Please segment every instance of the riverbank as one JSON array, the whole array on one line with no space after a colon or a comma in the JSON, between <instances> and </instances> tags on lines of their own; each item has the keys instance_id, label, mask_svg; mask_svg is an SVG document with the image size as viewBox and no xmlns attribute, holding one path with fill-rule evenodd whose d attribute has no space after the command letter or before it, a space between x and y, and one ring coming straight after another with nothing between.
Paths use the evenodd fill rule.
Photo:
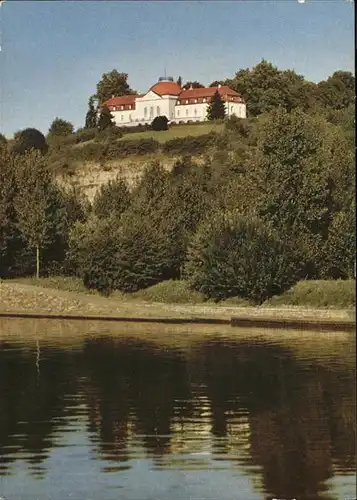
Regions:
<instances>
[{"instance_id":1,"label":"riverbank","mask_svg":"<svg viewBox=\"0 0 357 500\"><path fill-rule=\"evenodd\" d=\"M350 322L355 320L355 313L353 309L342 308L328 309L319 309L287 305L254 307L245 305L205 303L179 303L147 302L138 298L127 300L121 296L115 296L107 298L94 294L90 294L79 291L75 292L55 289L11 281L0 282L0 313L46 315L62 315L93 316L131 318L150 318L186 320L200 318L208 320L212 319L229 321L232 317L241 318L283 320L301 320L313 322L317 321Z\"/></svg>"}]
</instances>

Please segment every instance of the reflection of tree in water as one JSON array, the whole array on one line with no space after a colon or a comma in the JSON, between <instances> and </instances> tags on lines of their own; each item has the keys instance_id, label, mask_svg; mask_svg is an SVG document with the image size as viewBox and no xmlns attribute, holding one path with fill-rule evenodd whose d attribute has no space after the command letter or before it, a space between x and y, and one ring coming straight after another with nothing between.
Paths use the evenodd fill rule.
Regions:
<instances>
[{"instance_id":1,"label":"reflection of tree in water","mask_svg":"<svg viewBox=\"0 0 357 500\"><path fill-rule=\"evenodd\" d=\"M90 386L91 413L90 418L90 430L99 432L101 444L101 451L107 459L125 460L128 458L127 443L130 430L142 436L143 444L149 453L160 455L170 452L171 423L177 409L176 400L186 401L181 405L180 413L185 414L189 408L190 391L184 359L176 352L156 349L148 343L122 341L109 338L97 340L87 341L83 352Z\"/></svg>"},{"instance_id":2,"label":"reflection of tree in water","mask_svg":"<svg viewBox=\"0 0 357 500\"><path fill-rule=\"evenodd\" d=\"M31 349L3 343L0 347L0 466L6 467L22 453L27 453L33 462L41 462L56 445L55 435L65 431L66 417L79 415L72 398L77 392L86 395L90 436L99 447L100 458L125 463L137 450L128 447L140 443L149 455L160 460L163 456L180 450L181 445L198 435L198 443L212 444L213 457L226 452L234 462L243 467L257 466L262 471L265 490L274 497L307 499L318 498L323 484L335 471L351 471L355 466L354 376L347 368L296 360L289 351L276 345L243 342L213 341L193 347L185 352L160 349L149 343L100 337L86 341L82 352L59 348L42 347L39 364L35 342ZM243 453L240 440L249 445L249 452ZM248 429L242 439L242 429L245 425Z\"/></svg>"},{"instance_id":3,"label":"reflection of tree in water","mask_svg":"<svg viewBox=\"0 0 357 500\"><path fill-rule=\"evenodd\" d=\"M16 460L18 456L23 454L27 461L33 465L39 464L46 458L54 444L53 434L58 424L58 417L68 414L67 403L65 396L75 390L75 378L71 369L70 352L42 348L40 367L35 365L38 355L36 344L30 350L28 347L20 349L18 345L11 345L5 342L0 342L0 463L5 471L6 465Z\"/></svg>"},{"instance_id":4,"label":"reflection of tree in water","mask_svg":"<svg viewBox=\"0 0 357 500\"><path fill-rule=\"evenodd\" d=\"M300 365L287 350L264 344L254 345L241 343L211 343L202 347L200 354L206 367L207 390L212 403L213 432L226 433L228 412L238 412L237 403L248 407L251 436L251 459L253 463L262 467L266 492L280 498L317 499L323 483L331 477L333 462L350 466L354 461L355 428L351 424L355 409L350 397L354 391L352 374L329 371L329 366L323 368L312 365ZM342 408L346 415L341 415Z\"/></svg>"}]
</instances>

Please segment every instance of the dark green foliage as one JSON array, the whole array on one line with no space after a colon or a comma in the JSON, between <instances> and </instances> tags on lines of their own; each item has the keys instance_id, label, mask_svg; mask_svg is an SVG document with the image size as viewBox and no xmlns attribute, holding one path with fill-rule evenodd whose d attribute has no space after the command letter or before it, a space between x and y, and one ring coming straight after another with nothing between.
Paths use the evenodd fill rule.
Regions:
<instances>
[{"instance_id":1,"label":"dark green foliage","mask_svg":"<svg viewBox=\"0 0 357 500\"><path fill-rule=\"evenodd\" d=\"M238 118L237 116L233 115L226 119L225 124L225 130L229 132L234 132L241 137L246 138L249 136L252 127L251 126L250 122L246 119Z\"/></svg>"},{"instance_id":2,"label":"dark green foliage","mask_svg":"<svg viewBox=\"0 0 357 500\"><path fill-rule=\"evenodd\" d=\"M334 279L351 279L355 277L356 249L356 231L355 208L355 202L352 202L348 212L340 212L336 213L333 219L323 253L324 258L322 268L321 276Z\"/></svg>"},{"instance_id":3,"label":"dark green foliage","mask_svg":"<svg viewBox=\"0 0 357 500\"><path fill-rule=\"evenodd\" d=\"M203 293L209 298L221 300L231 297L239 297L260 304L265 300L286 290L300 278L300 266L299 259L288 246L280 239L278 234L257 218L246 218L234 212L227 214L219 214L201 226L189 247L185 275L192 288Z\"/></svg>"},{"instance_id":4,"label":"dark green foliage","mask_svg":"<svg viewBox=\"0 0 357 500\"><path fill-rule=\"evenodd\" d=\"M186 90L191 88L195 89L200 88L204 88L204 85L197 81L189 81L185 83L185 84L182 88Z\"/></svg>"},{"instance_id":5,"label":"dark green foliage","mask_svg":"<svg viewBox=\"0 0 357 500\"><path fill-rule=\"evenodd\" d=\"M94 97L100 105L109 99L114 96L116 97L120 96L134 93L127 82L128 74L118 72L115 68L111 71L103 74L101 79L97 85L97 91Z\"/></svg>"},{"instance_id":6,"label":"dark green foliage","mask_svg":"<svg viewBox=\"0 0 357 500\"><path fill-rule=\"evenodd\" d=\"M111 142L120 139L123 135L123 133L119 127L113 126L114 127L110 127L98 132L95 137L95 141L100 142L106 142L104 141Z\"/></svg>"},{"instance_id":7,"label":"dark green foliage","mask_svg":"<svg viewBox=\"0 0 357 500\"><path fill-rule=\"evenodd\" d=\"M88 106L88 110L86 114L85 123L85 129L96 129L98 125L98 121L97 110L95 109L93 96L89 100Z\"/></svg>"},{"instance_id":8,"label":"dark green foliage","mask_svg":"<svg viewBox=\"0 0 357 500\"><path fill-rule=\"evenodd\" d=\"M70 122L63 119L56 117L58 118L55 118L51 125L49 129L49 136L67 136L73 134L74 128L72 124Z\"/></svg>"},{"instance_id":9,"label":"dark green foliage","mask_svg":"<svg viewBox=\"0 0 357 500\"><path fill-rule=\"evenodd\" d=\"M336 109L343 109L354 104L355 94L355 78L351 72L343 71L337 71L325 81L319 83L316 90L316 95L319 102L324 107Z\"/></svg>"},{"instance_id":10,"label":"dark green foliage","mask_svg":"<svg viewBox=\"0 0 357 500\"><path fill-rule=\"evenodd\" d=\"M181 86L182 86L182 78L180 75L177 80L177 84Z\"/></svg>"},{"instance_id":11,"label":"dark green foliage","mask_svg":"<svg viewBox=\"0 0 357 500\"><path fill-rule=\"evenodd\" d=\"M4 135L0 133L0 147L7 144L7 140L5 136Z\"/></svg>"},{"instance_id":12,"label":"dark green foliage","mask_svg":"<svg viewBox=\"0 0 357 500\"><path fill-rule=\"evenodd\" d=\"M24 154L32 149L38 150L43 154L47 153L48 148L45 137L39 130L32 128L27 128L15 134L14 139L14 143L12 147L13 152L20 155Z\"/></svg>"},{"instance_id":13,"label":"dark green foliage","mask_svg":"<svg viewBox=\"0 0 357 500\"><path fill-rule=\"evenodd\" d=\"M152 129L155 131L163 131L168 130L168 120L166 116L158 116L156 117L155 117L151 125Z\"/></svg>"},{"instance_id":14,"label":"dark green foliage","mask_svg":"<svg viewBox=\"0 0 357 500\"><path fill-rule=\"evenodd\" d=\"M80 129L76 131L75 136L75 143L80 143L89 141L95 138L98 131L96 128L83 128L85 129Z\"/></svg>"},{"instance_id":15,"label":"dark green foliage","mask_svg":"<svg viewBox=\"0 0 357 500\"><path fill-rule=\"evenodd\" d=\"M207 108L207 118L211 121L219 119L224 119L224 118L226 114L226 109L225 104L220 95L218 91L217 89L215 93L211 99L209 106Z\"/></svg>"},{"instance_id":16,"label":"dark green foliage","mask_svg":"<svg viewBox=\"0 0 357 500\"><path fill-rule=\"evenodd\" d=\"M103 131L108 128L112 127L115 125L114 120L114 118L109 109L107 106L103 106L100 113L98 120L98 129L99 131Z\"/></svg>"},{"instance_id":17,"label":"dark green foliage","mask_svg":"<svg viewBox=\"0 0 357 500\"><path fill-rule=\"evenodd\" d=\"M159 143L153 139L141 139L139 140L123 140L112 143L108 145L107 152L106 154L108 159L123 158L133 155L141 155L150 154L156 152L159 148Z\"/></svg>"},{"instance_id":18,"label":"dark green foliage","mask_svg":"<svg viewBox=\"0 0 357 500\"><path fill-rule=\"evenodd\" d=\"M14 158L4 149L0 150L0 277L5 277L10 275L15 264L14 260L22 246L21 236L16 224L16 215L14 205L14 201L17 189L16 185L15 166Z\"/></svg>"},{"instance_id":19,"label":"dark green foliage","mask_svg":"<svg viewBox=\"0 0 357 500\"><path fill-rule=\"evenodd\" d=\"M93 202L93 208L94 214L100 218L119 217L123 212L129 208L131 197L127 184L121 179L117 178L116 180L110 181L106 184L102 185L101 188L97 192Z\"/></svg>"},{"instance_id":20,"label":"dark green foliage","mask_svg":"<svg viewBox=\"0 0 357 500\"><path fill-rule=\"evenodd\" d=\"M215 132L211 132L211 133L198 136L188 136L180 138L173 139L166 142L162 146L162 151L166 153L178 155L198 155L206 152L210 147L214 146L216 140L218 136Z\"/></svg>"}]
</instances>

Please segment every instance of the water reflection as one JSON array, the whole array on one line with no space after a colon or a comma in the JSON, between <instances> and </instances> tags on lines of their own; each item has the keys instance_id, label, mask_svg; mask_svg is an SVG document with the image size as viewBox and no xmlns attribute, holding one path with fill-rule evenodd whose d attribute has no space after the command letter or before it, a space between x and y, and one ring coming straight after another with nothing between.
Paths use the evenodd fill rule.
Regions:
<instances>
[{"instance_id":1,"label":"water reflection","mask_svg":"<svg viewBox=\"0 0 357 500\"><path fill-rule=\"evenodd\" d=\"M134 466L135 460L147 460L146 468L164 474L165 470L210 471L215 474L230 471L225 481L235 484L237 471L255 482L255 488L238 498L287 498L312 499L333 498L330 485L332 478L355 473L355 410L354 367L351 363L335 363L332 357L321 358L318 351L308 359L300 359L294 350L275 343L254 342L247 337L238 341L211 338L186 348L160 348L157 343L102 335L85 338L80 347L63 347L60 343L35 340L31 343L0 341L0 476L11 473L19 461L25 461L29 470L38 475L50 470L49 459L55 449L73 447L69 456L76 470L76 450L80 446L78 442L70 443L66 436L87 436L88 456L101 465L102 472L119 472L124 475Z\"/></svg>"}]
</instances>

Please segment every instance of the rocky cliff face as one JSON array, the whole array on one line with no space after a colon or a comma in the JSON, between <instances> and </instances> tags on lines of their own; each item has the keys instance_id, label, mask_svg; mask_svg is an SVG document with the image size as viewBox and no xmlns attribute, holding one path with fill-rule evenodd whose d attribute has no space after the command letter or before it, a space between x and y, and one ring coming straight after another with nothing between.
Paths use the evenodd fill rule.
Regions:
<instances>
[{"instance_id":1,"label":"rocky cliff face","mask_svg":"<svg viewBox=\"0 0 357 500\"><path fill-rule=\"evenodd\" d=\"M73 171L68 172L58 175L57 179L60 185L65 186L74 185L92 201L96 193L100 186L118 177L126 180L130 187L134 186L138 181L143 173L146 167L153 162L158 161L170 172L177 159L173 157L168 158L164 158L157 155L139 157L116 161L109 161L103 164L91 162L85 162L76 165Z\"/></svg>"}]
</instances>

